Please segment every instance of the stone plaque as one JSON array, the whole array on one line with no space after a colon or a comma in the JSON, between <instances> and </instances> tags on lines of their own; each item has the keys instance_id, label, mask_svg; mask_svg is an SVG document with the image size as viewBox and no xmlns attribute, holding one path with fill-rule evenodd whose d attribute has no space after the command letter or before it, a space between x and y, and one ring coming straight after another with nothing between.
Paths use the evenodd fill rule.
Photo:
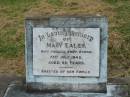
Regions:
<instances>
[{"instance_id":1,"label":"stone plaque","mask_svg":"<svg viewBox=\"0 0 130 97\"><path fill-rule=\"evenodd\" d=\"M33 75L55 76L72 76L95 77L99 77L99 63L100 55L99 57L100 49L100 28L50 28L46 28L34 27L33 30Z\"/></svg>"},{"instance_id":2,"label":"stone plaque","mask_svg":"<svg viewBox=\"0 0 130 97\"><path fill-rule=\"evenodd\" d=\"M102 16L85 16L81 17L65 16L53 16L49 17L30 17L26 18L25 23L26 32L25 37L25 46L26 76L27 90L38 90L46 92L50 92L54 91L59 92L63 91L64 92L101 92L101 93L106 91L107 75L107 55L108 27L108 22L106 17Z\"/></svg>"}]
</instances>

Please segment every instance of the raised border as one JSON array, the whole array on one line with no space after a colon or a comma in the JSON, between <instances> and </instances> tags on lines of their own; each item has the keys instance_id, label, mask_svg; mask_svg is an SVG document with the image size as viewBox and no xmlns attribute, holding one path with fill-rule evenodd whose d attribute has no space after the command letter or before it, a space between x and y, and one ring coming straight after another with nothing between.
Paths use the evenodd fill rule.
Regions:
<instances>
[{"instance_id":1,"label":"raised border","mask_svg":"<svg viewBox=\"0 0 130 97\"><path fill-rule=\"evenodd\" d=\"M26 78L27 88L30 89L48 91L71 91L78 92L82 91L87 92L87 91L92 92L104 92L106 88L107 78L107 54L108 36L108 22L106 17L102 16L86 16L82 17L64 16L51 16L53 17L30 18L26 18L25 23L26 34L25 35L25 51L26 69ZM33 33L33 27L71 27L80 28L78 27L87 28L99 28L101 29L100 36L100 77L98 78L94 78L88 77L90 78L80 77L56 77L38 76L34 76L33 73L32 69L33 57L32 59L33 55L32 49L33 45L32 35Z\"/></svg>"}]
</instances>

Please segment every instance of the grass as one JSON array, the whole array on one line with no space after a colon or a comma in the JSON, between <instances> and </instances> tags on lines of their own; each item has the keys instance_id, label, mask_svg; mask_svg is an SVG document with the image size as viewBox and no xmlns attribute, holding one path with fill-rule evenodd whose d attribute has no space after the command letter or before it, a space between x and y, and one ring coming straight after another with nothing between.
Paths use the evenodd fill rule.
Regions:
<instances>
[{"instance_id":1,"label":"grass","mask_svg":"<svg viewBox=\"0 0 130 97\"><path fill-rule=\"evenodd\" d=\"M130 47L130 42L129 44L130 38L130 26L129 28L130 22L130 11L129 13L130 7L130 1L126 0L127 1L123 0L125 1L121 1L115 2L117 3L113 5L113 7L115 10L117 14L114 21L117 23L115 27L111 28L111 30L110 34L114 34L116 32L117 36L116 37L112 36L111 37L110 39L112 40L111 43L111 45L109 45L109 64L110 62L109 66L109 68L110 66L109 71L117 72L110 75L113 76L122 76L122 77L130 75L130 65L129 67L130 61L129 62L130 56L130 51L129 53ZM114 42L117 41L116 43Z\"/></svg>"},{"instance_id":2,"label":"grass","mask_svg":"<svg viewBox=\"0 0 130 97\"><path fill-rule=\"evenodd\" d=\"M0 0L0 53L0 64L2 64L0 71L2 73L14 73L18 74L23 75L24 71L24 19L26 15L37 16L42 15L40 16L47 15L93 15L98 14L107 16L109 21L109 54L108 61L109 73L109 77L122 77L129 76L130 74L130 65L129 67L130 61L129 62L130 56L130 51L129 53L130 47L130 26L129 28L130 22L130 1L128 0Z\"/></svg>"},{"instance_id":3,"label":"grass","mask_svg":"<svg viewBox=\"0 0 130 97\"><path fill-rule=\"evenodd\" d=\"M102 0L104 1L111 4L114 4L120 1L121 0Z\"/></svg>"},{"instance_id":4,"label":"grass","mask_svg":"<svg viewBox=\"0 0 130 97\"><path fill-rule=\"evenodd\" d=\"M1 0L0 1L0 21L1 19L0 28L0 56L8 57L10 58L14 57L14 58L18 56L19 54L19 52L23 52L24 48L23 50L24 44L24 13L28 10L30 9L31 5L35 4L36 2L36 0L3 0L5 1Z\"/></svg>"},{"instance_id":5,"label":"grass","mask_svg":"<svg viewBox=\"0 0 130 97\"><path fill-rule=\"evenodd\" d=\"M62 6L63 4L62 5L62 0L48 0L48 3L53 5L56 6Z\"/></svg>"},{"instance_id":6,"label":"grass","mask_svg":"<svg viewBox=\"0 0 130 97\"><path fill-rule=\"evenodd\" d=\"M32 3L36 1L37 0L0 0L0 4L3 5L11 6L9 5L13 6L11 5L16 6L23 4L25 5L27 3Z\"/></svg>"},{"instance_id":7,"label":"grass","mask_svg":"<svg viewBox=\"0 0 130 97\"><path fill-rule=\"evenodd\" d=\"M24 57L23 59L24 53L24 20L25 12L29 10L32 6L36 5L37 2L38 4L38 0L0 0L0 63L1 67L0 69L0 73L12 73L20 75L23 75L24 71Z\"/></svg>"}]
</instances>

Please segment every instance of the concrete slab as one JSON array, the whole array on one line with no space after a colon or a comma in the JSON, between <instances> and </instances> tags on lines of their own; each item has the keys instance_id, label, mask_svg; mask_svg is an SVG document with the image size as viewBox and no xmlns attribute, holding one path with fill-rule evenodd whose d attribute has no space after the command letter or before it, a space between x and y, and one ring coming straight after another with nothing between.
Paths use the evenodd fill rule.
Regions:
<instances>
[{"instance_id":1,"label":"concrete slab","mask_svg":"<svg viewBox=\"0 0 130 97\"><path fill-rule=\"evenodd\" d=\"M3 96L5 92L8 87L9 84L15 81L20 81L21 80L22 81L24 79L15 75L10 75L4 74L0 74L0 97L4 97Z\"/></svg>"},{"instance_id":2,"label":"concrete slab","mask_svg":"<svg viewBox=\"0 0 130 97\"><path fill-rule=\"evenodd\" d=\"M111 84L107 85L107 93L86 93L70 92L64 92L52 93L36 92L32 91L34 92L26 92L26 89L25 89L23 84L19 83L12 83L14 84L10 84L7 89L5 94L4 97L129 97L128 94L128 86L126 85L121 85Z\"/></svg>"}]
</instances>

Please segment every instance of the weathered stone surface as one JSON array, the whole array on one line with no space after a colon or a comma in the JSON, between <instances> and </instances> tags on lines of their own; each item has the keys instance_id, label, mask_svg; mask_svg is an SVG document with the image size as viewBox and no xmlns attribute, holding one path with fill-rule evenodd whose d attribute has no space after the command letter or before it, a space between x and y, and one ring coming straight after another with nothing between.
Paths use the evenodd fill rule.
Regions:
<instances>
[{"instance_id":1,"label":"weathered stone surface","mask_svg":"<svg viewBox=\"0 0 130 97\"><path fill-rule=\"evenodd\" d=\"M106 93L106 84L101 84L103 83L99 84L72 84L74 85L70 84L60 84L56 83L58 84L53 84L49 83L51 84L45 83L47 84L39 83L28 83L27 88L25 88L29 91L35 91L50 92L84 92L82 93L88 92L93 93L91 92L102 93Z\"/></svg>"},{"instance_id":2,"label":"weathered stone surface","mask_svg":"<svg viewBox=\"0 0 130 97\"><path fill-rule=\"evenodd\" d=\"M101 77L99 76L100 70L99 72L100 60L100 28L54 28L48 27L50 28L42 28L34 27L33 30L33 75L40 76L46 76L51 77L49 76L67 77L65 76L72 77L91 77L95 78L96 77Z\"/></svg>"},{"instance_id":3,"label":"weathered stone surface","mask_svg":"<svg viewBox=\"0 0 130 97\"><path fill-rule=\"evenodd\" d=\"M9 84L15 81L19 81L22 80L20 81L24 80L22 78L15 75L10 75L4 74L0 74L0 97L4 97L3 96Z\"/></svg>"},{"instance_id":4,"label":"weathered stone surface","mask_svg":"<svg viewBox=\"0 0 130 97\"><path fill-rule=\"evenodd\" d=\"M121 85L111 84L107 85L107 93L85 93L69 92L65 92L49 93L38 92L36 93L37 92L28 93L26 92L22 84L20 84L16 83L18 84L13 84L9 85L9 86L4 96L5 97L129 97L128 94L128 86L126 85Z\"/></svg>"},{"instance_id":5,"label":"weathered stone surface","mask_svg":"<svg viewBox=\"0 0 130 97\"><path fill-rule=\"evenodd\" d=\"M51 83L51 88L54 90L57 86L56 91L66 90L69 91L78 92L83 90L84 92L88 92L88 88L84 88L83 89L83 85L87 84L95 85L94 87L91 92L95 91L95 90L101 93L101 92L106 91L106 85L101 85L107 83L107 51L108 29L108 25L107 18L103 16L96 16L94 17L90 16L78 17L60 16L52 16L54 17L42 18L27 18L25 22L26 34L26 51L26 59L26 80L27 86L31 87L29 88L28 89L34 88L38 90L41 90L46 91L50 85ZM34 56L33 55L33 32L34 28L95 28L93 29L98 28L100 29L100 52L98 59L99 57L100 63L99 70L94 70L98 72L97 73L98 77L90 76L91 77L83 76L74 76L70 77L70 75L67 75L65 78L62 74L62 76L53 76L47 75L49 76L39 75L35 75L33 71L34 71L33 66L34 61L33 60ZM100 87L103 86L103 91L100 89L96 89L99 87ZM46 63L40 62L44 64ZM95 66L92 67L96 68ZM84 87L88 87L86 86L84 86ZM95 88L96 86L98 87L96 88ZM94 84L99 84L97 85ZM63 88L64 85L64 90ZM98 47L97 45L96 47ZM36 63L38 63L37 61ZM99 72L99 76L98 74ZM94 73L93 75L95 75ZM46 85L46 89L45 87Z\"/></svg>"}]
</instances>

